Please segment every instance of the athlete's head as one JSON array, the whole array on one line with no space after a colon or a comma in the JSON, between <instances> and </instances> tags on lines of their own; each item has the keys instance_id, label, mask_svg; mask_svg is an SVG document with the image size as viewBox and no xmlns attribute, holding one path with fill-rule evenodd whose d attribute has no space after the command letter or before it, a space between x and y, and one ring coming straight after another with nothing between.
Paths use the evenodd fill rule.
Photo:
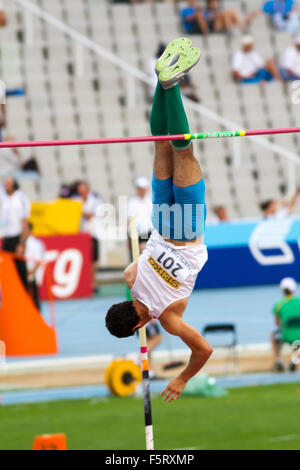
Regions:
<instances>
[{"instance_id":1,"label":"athlete's head","mask_svg":"<svg viewBox=\"0 0 300 470\"><path fill-rule=\"evenodd\" d=\"M140 319L134 306L132 301L125 301L120 303L112 305L108 311L106 317L106 326L110 333L115 336L119 338L131 336L134 334L133 328L136 326Z\"/></svg>"}]
</instances>

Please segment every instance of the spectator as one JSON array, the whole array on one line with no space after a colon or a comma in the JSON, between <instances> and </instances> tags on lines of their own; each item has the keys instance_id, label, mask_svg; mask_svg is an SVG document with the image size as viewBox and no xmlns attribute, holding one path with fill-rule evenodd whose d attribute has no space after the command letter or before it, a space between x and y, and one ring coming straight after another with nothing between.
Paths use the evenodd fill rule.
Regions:
<instances>
[{"instance_id":1,"label":"spectator","mask_svg":"<svg viewBox=\"0 0 300 470\"><path fill-rule=\"evenodd\" d=\"M209 32L222 32L220 31L232 32L234 26L237 26L241 29L243 29L243 24L236 11L232 9L227 9L222 11L219 0L206 0L206 6L203 10L203 16L206 22L207 26Z\"/></svg>"},{"instance_id":2,"label":"spectator","mask_svg":"<svg viewBox=\"0 0 300 470\"><path fill-rule=\"evenodd\" d=\"M21 177L23 172L31 171L32 172L39 173L38 165L34 157L32 157L28 160L22 163L20 154L17 148L0 148L0 178L11 176L17 176L16 175ZM8 136L3 141L14 141L14 137Z\"/></svg>"},{"instance_id":3,"label":"spectator","mask_svg":"<svg viewBox=\"0 0 300 470\"><path fill-rule=\"evenodd\" d=\"M261 203L260 207L263 213L263 218L268 219L280 219L290 216L293 211L296 205L300 191L300 186L299 186L290 200L288 201L284 198L278 201L274 200L268 200Z\"/></svg>"},{"instance_id":4,"label":"spectator","mask_svg":"<svg viewBox=\"0 0 300 470\"><path fill-rule=\"evenodd\" d=\"M37 271L40 266L43 259L45 255L45 247L43 243L37 238L32 233L33 229L33 225L27 221L24 232L25 246L25 253L27 269L28 286L28 290L31 297L38 310L40 311L40 307L39 290L37 282Z\"/></svg>"},{"instance_id":5,"label":"spectator","mask_svg":"<svg viewBox=\"0 0 300 470\"><path fill-rule=\"evenodd\" d=\"M296 317L300 317L300 298L295 296L295 294L297 287L296 281L292 278L283 278L280 284L280 288L283 293L284 298L276 303L273 308L273 312L275 316L276 330L271 335L271 343L274 356L274 369L279 372L284 371L284 363L280 356L281 349L283 344L281 338L280 327L284 325L289 319ZM290 366L290 370L295 371L295 366L291 361Z\"/></svg>"},{"instance_id":6,"label":"spectator","mask_svg":"<svg viewBox=\"0 0 300 470\"><path fill-rule=\"evenodd\" d=\"M78 197L77 189L79 184L82 182L80 181L74 181L73 183L69 184L63 183L61 184L58 196L60 198L67 198L65 199L72 198L77 199Z\"/></svg>"},{"instance_id":7,"label":"spectator","mask_svg":"<svg viewBox=\"0 0 300 470\"><path fill-rule=\"evenodd\" d=\"M228 222L229 220L228 212L226 207L222 205L221 205L214 207L214 214L207 218L207 224L210 225L216 225L223 222Z\"/></svg>"},{"instance_id":8,"label":"spectator","mask_svg":"<svg viewBox=\"0 0 300 470\"><path fill-rule=\"evenodd\" d=\"M252 37L247 35L242 37L241 44L241 49L234 54L232 62L233 77L236 82L245 84L256 83L263 81L270 81L275 79L281 82L283 81L280 72L275 63L274 60L270 59L265 62L261 56L254 49L254 42Z\"/></svg>"},{"instance_id":9,"label":"spectator","mask_svg":"<svg viewBox=\"0 0 300 470\"><path fill-rule=\"evenodd\" d=\"M242 29L244 25L235 10L229 9L223 11L220 6L219 0L206 0L206 5L203 9L197 5L197 0L188 0L188 6L182 10L181 15L184 31L190 34L207 34L210 32L232 32L234 26L237 26Z\"/></svg>"},{"instance_id":10,"label":"spectator","mask_svg":"<svg viewBox=\"0 0 300 470\"><path fill-rule=\"evenodd\" d=\"M20 163L18 153L14 150L16 149L5 148L1 148L0 151L0 178L10 176L19 171L20 167Z\"/></svg>"},{"instance_id":11,"label":"spectator","mask_svg":"<svg viewBox=\"0 0 300 470\"><path fill-rule=\"evenodd\" d=\"M182 9L181 14L181 18L183 26L184 31L189 34L206 34L209 32L208 27L205 20L203 16L203 8L200 7L197 0L188 0L186 7Z\"/></svg>"},{"instance_id":12,"label":"spectator","mask_svg":"<svg viewBox=\"0 0 300 470\"><path fill-rule=\"evenodd\" d=\"M96 218L97 212L102 203L101 197L97 194L91 191L88 184L85 182L77 182L76 192L79 197L83 202L82 211L82 216L81 231L86 232L90 234L92 239L92 281L93 289L95 292L97 291L96 274L100 255L99 250L99 241L97 233L97 229Z\"/></svg>"},{"instance_id":13,"label":"spectator","mask_svg":"<svg viewBox=\"0 0 300 470\"><path fill-rule=\"evenodd\" d=\"M300 22L298 13L297 13L294 0L268 0L263 4L262 9L256 10L249 14L246 20L248 24L256 17L261 14L264 13L270 16L272 20L274 27L278 30L285 31L289 32L293 34L300 30Z\"/></svg>"},{"instance_id":14,"label":"spectator","mask_svg":"<svg viewBox=\"0 0 300 470\"><path fill-rule=\"evenodd\" d=\"M148 193L150 184L147 178L143 177L138 177L135 182L136 194L137 195L129 200L128 207L128 218L135 217L136 221L137 229L139 236L139 240L140 252L144 249L147 241L150 237L151 233L153 229L151 218L152 210L152 199Z\"/></svg>"},{"instance_id":15,"label":"spectator","mask_svg":"<svg viewBox=\"0 0 300 470\"><path fill-rule=\"evenodd\" d=\"M0 27L3 27L7 25L7 20L6 15L4 11L4 7L3 2L4 1L0 0Z\"/></svg>"},{"instance_id":16,"label":"spectator","mask_svg":"<svg viewBox=\"0 0 300 470\"><path fill-rule=\"evenodd\" d=\"M300 35L297 35L294 40L294 44L286 49L283 56L282 66L283 68L283 73L286 80L300 80Z\"/></svg>"},{"instance_id":17,"label":"spectator","mask_svg":"<svg viewBox=\"0 0 300 470\"><path fill-rule=\"evenodd\" d=\"M218 220L218 222L225 222L229 221L229 217L227 212L227 208L224 206L220 205L220 206L215 207L214 211L215 215Z\"/></svg>"},{"instance_id":18,"label":"spectator","mask_svg":"<svg viewBox=\"0 0 300 470\"><path fill-rule=\"evenodd\" d=\"M70 188L70 186L64 183L62 183L60 187L59 194L58 192L58 197L62 199L67 199L71 197Z\"/></svg>"},{"instance_id":19,"label":"spectator","mask_svg":"<svg viewBox=\"0 0 300 470\"><path fill-rule=\"evenodd\" d=\"M4 186L4 190L0 195L0 200L2 204L2 217L3 239L2 249L6 251L24 255L24 234L26 227L27 220L30 214L30 201L20 189L16 180L11 177L5 178ZM18 260L16 262L16 266L23 284L26 289L28 288L26 265L24 261Z\"/></svg>"}]
</instances>

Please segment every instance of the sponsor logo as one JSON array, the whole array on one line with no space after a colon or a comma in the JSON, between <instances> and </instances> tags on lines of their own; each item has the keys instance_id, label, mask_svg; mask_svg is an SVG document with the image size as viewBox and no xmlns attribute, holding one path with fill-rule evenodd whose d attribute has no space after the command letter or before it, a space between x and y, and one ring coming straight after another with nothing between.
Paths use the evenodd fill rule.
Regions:
<instances>
[{"instance_id":1,"label":"sponsor logo","mask_svg":"<svg viewBox=\"0 0 300 470\"><path fill-rule=\"evenodd\" d=\"M176 289L178 289L181 285L181 283L174 278L156 261L155 260L151 255L148 259L148 261L157 274L167 283L172 287Z\"/></svg>"}]
</instances>

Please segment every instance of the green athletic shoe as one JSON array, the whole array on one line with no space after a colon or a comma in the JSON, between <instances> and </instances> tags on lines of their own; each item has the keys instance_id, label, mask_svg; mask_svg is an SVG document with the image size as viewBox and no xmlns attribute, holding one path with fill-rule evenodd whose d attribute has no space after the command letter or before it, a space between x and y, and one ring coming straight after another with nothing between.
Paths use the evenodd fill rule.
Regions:
<instances>
[{"instance_id":1,"label":"green athletic shoe","mask_svg":"<svg viewBox=\"0 0 300 470\"><path fill-rule=\"evenodd\" d=\"M196 65L200 58L200 50L194 47L190 47L182 51L178 50L177 54L175 54L170 64L161 71L158 76L159 81L165 90L166 89L170 88L177 84L190 69Z\"/></svg>"},{"instance_id":2,"label":"green athletic shoe","mask_svg":"<svg viewBox=\"0 0 300 470\"><path fill-rule=\"evenodd\" d=\"M155 65L155 70L157 74L157 75L167 67L169 66L175 56L176 57L180 52L184 52L184 50L191 47L191 40L187 38L177 38L168 44L165 50L161 56L157 61Z\"/></svg>"}]
</instances>

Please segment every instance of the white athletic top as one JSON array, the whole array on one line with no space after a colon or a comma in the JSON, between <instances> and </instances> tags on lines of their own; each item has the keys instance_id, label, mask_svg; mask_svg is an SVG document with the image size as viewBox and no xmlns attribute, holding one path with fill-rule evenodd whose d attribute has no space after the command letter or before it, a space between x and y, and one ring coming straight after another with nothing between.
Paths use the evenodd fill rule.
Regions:
<instances>
[{"instance_id":1,"label":"white athletic top","mask_svg":"<svg viewBox=\"0 0 300 470\"><path fill-rule=\"evenodd\" d=\"M2 203L2 214L1 221L3 233L3 237L12 237L19 236L22 231L22 219L28 219L30 215L30 208L31 204L28 198L21 190L17 190L12 193L14 194L8 195L4 190L0 189L0 203Z\"/></svg>"},{"instance_id":2,"label":"white athletic top","mask_svg":"<svg viewBox=\"0 0 300 470\"><path fill-rule=\"evenodd\" d=\"M154 318L158 318L169 305L181 299L189 297L193 289L198 273L202 269L208 258L206 245L177 246L164 240L158 232L154 230L142 254L139 259L136 279L131 291L132 296L144 304L149 310L149 315Z\"/></svg>"},{"instance_id":3,"label":"white athletic top","mask_svg":"<svg viewBox=\"0 0 300 470\"><path fill-rule=\"evenodd\" d=\"M240 73L242 77L247 78L256 73L258 70L264 66L264 62L262 58L256 51L252 51L247 53L241 50L235 53L232 60L232 69Z\"/></svg>"},{"instance_id":4,"label":"white athletic top","mask_svg":"<svg viewBox=\"0 0 300 470\"><path fill-rule=\"evenodd\" d=\"M30 235L27 239L25 243L25 256L27 259L26 266L27 264L27 270L30 271L35 268L36 265L38 261L42 261L44 259L45 255L45 246L42 241L32 235ZM37 280L37 277L38 269L30 280L29 278L30 281Z\"/></svg>"},{"instance_id":5,"label":"white athletic top","mask_svg":"<svg viewBox=\"0 0 300 470\"><path fill-rule=\"evenodd\" d=\"M282 65L285 70L288 70L292 71L295 75L299 76L300 74L300 54L298 50L297 50L295 46L291 46L286 49L283 56Z\"/></svg>"}]
</instances>

